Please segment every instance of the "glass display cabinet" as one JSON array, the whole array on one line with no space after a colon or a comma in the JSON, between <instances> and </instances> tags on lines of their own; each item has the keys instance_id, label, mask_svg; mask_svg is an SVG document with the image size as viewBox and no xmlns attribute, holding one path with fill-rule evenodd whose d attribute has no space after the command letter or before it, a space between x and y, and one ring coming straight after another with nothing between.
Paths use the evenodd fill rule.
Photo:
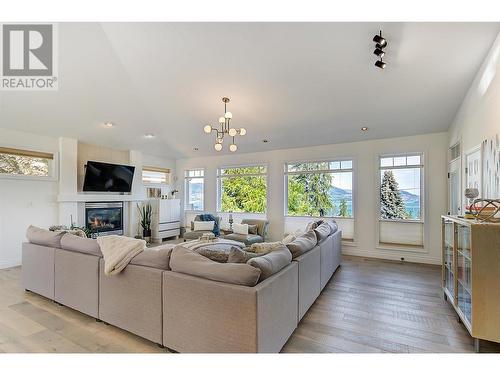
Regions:
<instances>
[{"instance_id":1,"label":"glass display cabinet","mask_svg":"<svg viewBox=\"0 0 500 375\"><path fill-rule=\"evenodd\" d=\"M480 339L500 342L500 270L500 223L486 223L460 218L456 216L442 216L442 285L445 299L449 301L455 309L459 318L474 339L475 349L480 351Z\"/></svg>"}]
</instances>

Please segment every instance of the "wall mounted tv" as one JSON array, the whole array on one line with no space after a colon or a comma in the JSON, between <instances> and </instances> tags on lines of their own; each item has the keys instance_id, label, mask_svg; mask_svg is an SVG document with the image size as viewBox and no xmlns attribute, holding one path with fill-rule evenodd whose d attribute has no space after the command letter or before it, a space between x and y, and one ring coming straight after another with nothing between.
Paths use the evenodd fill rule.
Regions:
<instances>
[{"instance_id":1,"label":"wall mounted tv","mask_svg":"<svg viewBox=\"0 0 500 375\"><path fill-rule=\"evenodd\" d=\"M88 192L120 192L127 193L131 191L135 167L133 166L104 163L93 161L88 161L86 167L83 187L83 191Z\"/></svg>"}]
</instances>

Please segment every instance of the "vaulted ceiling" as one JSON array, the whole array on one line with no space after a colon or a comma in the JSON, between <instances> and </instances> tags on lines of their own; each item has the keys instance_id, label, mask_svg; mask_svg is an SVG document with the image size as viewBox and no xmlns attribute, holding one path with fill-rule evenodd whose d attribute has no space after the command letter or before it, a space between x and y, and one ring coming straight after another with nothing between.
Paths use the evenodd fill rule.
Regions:
<instances>
[{"instance_id":1,"label":"vaulted ceiling","mask_svg":"<svg viewBox=\"0 0 500 375\"><path fill-rule=\"evenodd\" d=\"M122 23L61 23L59 27L59 91L0 92L0 127L26 131L53 136L75 137L83 141L121 149L137 149L160 156L176 158L215 154L212 137L203 133L203 126L210 122L215 125L223 110L222 96L229 96L234 126L247 128L247 136L238 139L239 152L247 152L400 136L443 131L448 129L465 94L500 29L497 23ZM381 28L388 41L385 71L374 67L373 36ZM101 124L108 120L117 125L112 128L104 128ZM146 133L156 134L154 139L143 138ZM370 127L368 132L360 132L362 126Z\"/></svg>"}]
</instances>

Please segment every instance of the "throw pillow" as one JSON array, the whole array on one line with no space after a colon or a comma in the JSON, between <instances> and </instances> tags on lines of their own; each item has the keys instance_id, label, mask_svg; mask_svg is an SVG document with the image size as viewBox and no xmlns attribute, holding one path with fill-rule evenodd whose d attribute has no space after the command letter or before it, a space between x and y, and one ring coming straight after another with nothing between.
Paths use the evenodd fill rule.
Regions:
<instances>
[{"instance_id":1,"label":"throw pillow","mask_svg":"<svg viewBox=\"0 0 500 375\"><path fill-rule=\"evenodd\" d=\"M249 225L247 224L240 224L237 223L233 224L233 231L235 234L239 234L246 235L249 233Z\"/></svg>"},{"instance_id":2,"label":"throw pillow","mask_svg":"<svg viewBox=\"0 0 500 375\"><path fill-rule=\"evenodd\" d=\"M253 225L249 224L248 227L248 233L251 234L258 234L258 225Z\"/></svg>"},{"instance_id":3,"label":"throw pillow","mask_svg":"<svg viewBox=\"0 0 500 375\"><path fill-rule=\"evenodd\" d=\"M229 253L225 251L216 249L212 249L207 247L201 247L196 249L193 251L209 259L219 263L224 263L228 262Z\"/></svg>"},{"instance_id":4,"label":"throw pillow","mask_svg":"<svg viewBox=\"0 0 500 375\"><path fill-rule=\"evenodd\" d=\"M215 221L195 221L194 224L194 231L212 231L214 228Z\"/></svg>"},{"instance_id":5,"label":"throw pillow","mask_svg":"<svg viewBox=\"0 0 500 375\"><path fill-rule=\"evenodd\" d=\"M281 242L285 245L286 245L291 242L295 240L296 239L296 235L292 233L293 234L289 234L285 237L284 238Z\"/></svg>"},{"instance_id":6,"label":"throw pillow","mask_svg":"<svg viewBox=\"0 0 500 375\"><path fill-rule=\"evenodd\" d=\"M246 251L236 247L232 247L229 253L227 263L247 263L250 259L261 256L264 254L259 254L251 252Z\"/></svg>"},{"instance_id":7,"label":"throw pillow","mask_svg":"<svg viewBox=\"0 0 500 375\"><path fill-rule=\"evenodd\" d=\"M265 243L255 243L250 246L251 251L254 252L258 254L265 254L270 252L274 250L274 249L283 245L281 242L269 242Z\"/></svg>"}]
</instances>

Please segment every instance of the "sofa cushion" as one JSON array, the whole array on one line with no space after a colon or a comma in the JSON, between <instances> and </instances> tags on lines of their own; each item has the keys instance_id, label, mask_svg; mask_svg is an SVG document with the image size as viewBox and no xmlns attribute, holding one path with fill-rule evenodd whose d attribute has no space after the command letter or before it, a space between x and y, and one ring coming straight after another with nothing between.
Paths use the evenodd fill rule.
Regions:
<instances>
[{"instance_id":1,"label":"sofa cushion","mask_svg":"<svg viewBox=\"0 0 500 375\"><path fill-rule=\"evenodd\" d=\"M65 250L74 251L93 255L103 257L99 246L96 240L94 239L80 237L72 234L66 233L61 240L61 248Z\"/></svg>"},{"instance_id":2,"label":"sofa cushion","mask_svg":"<svg viewBox=\"0 0 500 375\"><path fill-rule=\"evenodd\" d=\"M65 233L66 232L54 232L44 229L40 228L30 225L26 232L26 236L30 243L55 248L61 248L61 240Z\"/></svg>"},{"instance_id":3,"label":"sofa cushion","mask_svg":"<svg viewBox=\"0 0 500 375\"><path fill-rule=\"evenodd\" d=\"M292 254L293 258L295 258L307 252L314 248L317 244L317 238L315 230L311 230L298 237L293 241L286 245Z\"/></svg>"},{"instance_id":4,"label":"sofa cushion","mask_svg":"<svg viewBox=\"0 0 500 375\"><path fill-rule=\"evenodd\" d=\"M269 253L261 256L250 259L247 263L248 264L259 269L261 272L260 277L260 281L264 280L276 273L291 263L292 259L292 255L286 246L282 245L279 249L276 249Z\"/></svg>"},{"instance_id":5,"label":"sofa cushion","mask_svg":"<svg viewBox=\"0 0 500 375\"><path fill-rule=\"evenodd\" d=\"M329 224L325 222L324 222L318 226L314 231L316 234L318 243L319 242L321 242L327 238L331 233L331 228Z\"/></svg>"},{"instance_id":6,"label":"sofa cushion","mask_svg":"<svg viewBox=\"0 0 500 375\"><path fill-rule=\"evenodd\" d=\"M156 248L149 248L140 253L130 260L130 264L138 265L148 267L160 269L165 270L170 270L170 265L169 267L171 253L172 251L172 245L166 246L160 246Z\"/></svg>"},{"instance_id":7,"label":"sofa cushion","mask_svg":"<svg viewBox=\"0 0 500 375\"><path fill-rule=\"evenodd\" d=\"M310 230L314 230L315 229L325 221L321 220L318 220L316 221L310 222L306 227L306 232Z\"/></svg>"},{"instance_id":8,"label":"sofa cushion","mask_svg":"<svg viewBox=\"0 0 500 375\"><path fill-rule=\"evenodd\" d=\"M258 269L247 264L231 263L221 263L215 262L178 244L173 250L171 254L170 267L172 271L191 275L216 281L247 286L255 286L259 279L261 271Z\"/></svg>"}]
</instances>

